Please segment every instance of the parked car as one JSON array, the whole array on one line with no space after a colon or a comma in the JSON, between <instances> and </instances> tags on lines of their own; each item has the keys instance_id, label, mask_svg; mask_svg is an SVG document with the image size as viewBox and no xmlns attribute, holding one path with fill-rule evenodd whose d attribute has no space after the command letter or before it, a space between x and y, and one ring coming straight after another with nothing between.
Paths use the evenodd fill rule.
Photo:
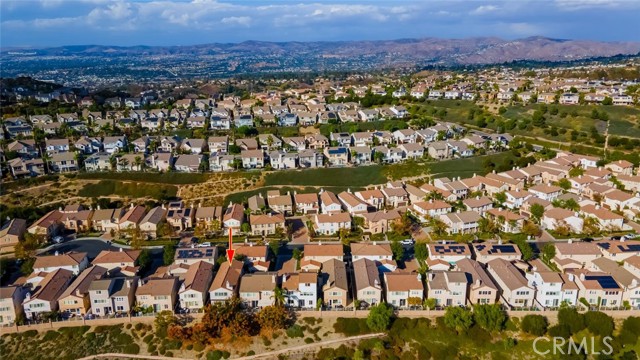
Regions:
<instances>
[{"instance_id":1,"label":"parked car","mask_svg":"<svg viewBox=\"0 0 640 360\"><path fill-rule=\"evenodd\" d=\"M633 233L632 234L628 234L623 236L622 238L624 238L626 240L634 239L639 237L640 235Z\"/></svg>"},{"instance_id":2,"label":"parked car","mask_svg":"<svg viewBox=\"0 0 640 360\"><path fill-rule=\"evenodd\" d=\"M593 238L585 237L587 238L582 238L581 241L584 242L593 242L594 240Z\"/></svg>"},{"instance_id":3,"label":"parked car","mask_svg":"<svg viewBox=\"0 0 640 360\"><path fill-rule=\"evenodd\" d=\"M412 245L416 242L412 239L405 239L400 242L403 245Z\"/></svg>"},{"instance_id":4,"label":"parked car","mask_svg":"<svg viewBox=\"0 0 640 360\"><path fill-rule=\"evenodd\" d=\"M206 242L199 244L198 247L210 247L212 246L211 242Z\"/></svg>"},{"instance_id":5,"label":"parked car","mask_svg":"<svg viewBox=\"0 0 640 360\"><path fill-rule=\"evenodd\" d=\"M56 236L53 238L53 242L57 244L62 243L64 240L65 239L61 236Z\"/></svg>"}]
</instances>

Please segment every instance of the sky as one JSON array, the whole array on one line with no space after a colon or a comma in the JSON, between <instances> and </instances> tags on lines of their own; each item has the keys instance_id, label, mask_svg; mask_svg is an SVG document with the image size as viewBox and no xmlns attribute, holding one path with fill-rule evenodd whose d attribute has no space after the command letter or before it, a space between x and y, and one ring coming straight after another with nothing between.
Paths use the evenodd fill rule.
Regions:
<instances>
[{"instance_id":1,"label":"sky","mask_svg":"<svg viewBox=\"0 0 640 360\"><path fill-rule=\"evenodd\" d=\"M123 0L1 0L0 5L0 47L51 47L65 45L188 45L219 42L227 43L251 40L266 41L313 41L380 40L433 37L442 38L495 37L514 39L532 36L544 36L552 38L609 41L640 41L638 22L640 18L640 0L521 0L499 1L476 0L418 1L403 0L371 1L346 0L334 1L244 0L194 0L190 1L164 0L129 1Z\"/></svg>"}]
</instances>

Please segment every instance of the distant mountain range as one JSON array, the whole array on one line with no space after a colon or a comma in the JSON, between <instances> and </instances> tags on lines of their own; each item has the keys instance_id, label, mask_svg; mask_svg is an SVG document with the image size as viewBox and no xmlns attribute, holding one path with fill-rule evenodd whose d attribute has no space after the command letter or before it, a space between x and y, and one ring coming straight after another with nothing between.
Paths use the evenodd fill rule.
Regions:
<instances>
[{"instance_id":1,"label":"distant mountain range","mask_svg":"<svg viewBox=\"0 0 640 360\"><path fill-rule=\"evenodd\" d=\"M431 38L378 41L306 42L271 42L251 41L229 44L218 43L184 46L132 46L128 47L93 45L66 46L37 49L2 49L1 54L5 56L103 56L110 57L156 55L209 56L232 57L251 55L256 56L273 56L302 55L325 59L375 58L378 65L393 65L410 63L419 64L457 64L461 65L502 63L522 60L545 61L567 61L618 55L632 55L640 53L640 42L606 42L579 40L565 40L540 37L532 37L515 40L507 40L490 37L463 39L447 39Z\"/></svg>"}]
</instances>

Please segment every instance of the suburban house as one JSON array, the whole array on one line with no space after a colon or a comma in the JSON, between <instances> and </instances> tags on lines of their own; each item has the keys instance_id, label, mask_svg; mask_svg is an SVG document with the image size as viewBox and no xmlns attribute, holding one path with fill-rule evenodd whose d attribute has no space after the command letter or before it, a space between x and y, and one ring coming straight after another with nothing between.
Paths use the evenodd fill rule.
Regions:
<instances>
[{"instance_id":1,"label":"suburban house","mask_svg":"<svg viewBox=\"0 0 640 360\"><path fill-rule=\"evenodd\" d=\"M320 263L324 263L335 259L343 262L344 249L342 244L326 244L318 243L316 244L304 244L304 261L315 261Z\"/></svg>"},{"instance_id":2,"label":"suburban house","mask_svg":"<svg viewBox=\"0 0 640 360\"><path fill-rule=\"evenodd\" d=\"M225 301L235 296L238 296L239 283L243 274L243 262L232 259L231 264L229 261L225 261L221 264L209 289L209 298L212 303L214 302Z\"/></svg>"},{"instance_id":3,"label":"suburban house","mask_svg":"<svg viewBox=\"0 0 640 360\"><path fill-rule=\"evenodd\" d=\"M266 214L251 214L250 217L251 233L254 235L263 235L261 236L275 235L278 230L276 229L281 229L283 234L285 233L285 218L283 214L277 213L270 213Z\"/></svg>"},{"instance_id":4,"label":"suburban house","mask_svg":"<svg viewBox=\"0 0 640 360\"><path fill-rule=\"evenodd\" d=\"M102 250L92 262L94 265L98 265L107 269L111 273L117 273L119 272L123 274L132 276L136 274L138 270L137 262L141 252L141 250L127 249L120 248L118 251Z\"/></svg>"},{"instance_id":5,"label":"suburban house","mask_svg":"<svg viewBox=\"0 0 640 360\"><path fill-rule=\"evenodd\" d=\"M138 226L142 234L151 239L155 239L157 236L157 232L159 224L165 219L167 211L163 206L159 206L150 210L139 223Z\"/></svg>"},{"instance_id":6,"label":"suburban house","mask_svg":"<svg viewBox=\"0 0 640 360\"><path fill-rule=\"evenodd\" d=\"M58 300L58 307L60 312L69 315L86 315L91 307L89 292L90 285L94 281L103 278L107 272L107 269L99 266L92 266L81 273L60 296Z\"/></svg>"},{"instance_id":7,"label":"suburban house","mask_svg":"<svg viewBox=\"0 0 640 360\"><path fill-rule=\"evenodd\" d=\"M468 281L466 273L458 271L430 271L427 275L428 298L434 298L436 302L436 306L465 306L467 299Z\"/></svg>"},{"instance_id":8,"label":"suburban house","mask_svg":"<svg viewBox=\"0 0 640 360\"><path fill-rule=\"evenodd\" d=\"M384 278L386 294L386 302L393 306L395 308L406 308L410 306L421 306L424 296L424 287L422 282L421 275L413 273L413 274L388 272L384 274Z\"/></svg>"},{"instance_id":9,"label":"suburban house","mask_svg":"<svg viewBox=\"0 0 640 360\"><path fill-rule=\"evenodd\" d=\"M89 261L86 252L70 252L61 254L57 252L53 255L37 256L33 265L33 269L34 273L45 272L47 273L59 269L65 269L72 272L74 276L77 275L87 268Z\"/></svg>"},{"instance_id":10,"label":"suburban house","mask_svg":"<svg viewBox=\"0 0 640 360\"><path fill-rule=\"evenodd\" d=\"M287 273L282 275L282 288L284 291L286 305L296 308L311 309L316 309L316 305L318 297L318 272L301 272L299 273Z\"/></svg>"},{"instance_id":11,"label":"suburban house","mask_svg":"<svg viewBox=\"0 0 640 360\"><path fill-rule=\"evenodd\" d=\"M350 304L351 294L348 284L346 266L342 259L332 258L322 262L322 271L320 275L321 276L324 305L330 308L339 307L345 307ZM307 256L307 246L311 245L305 245L305 259Z\"/></svg>"},{"instance_id":12,"label":"suburban house","mask_svg":"<svg viewBox=\"0 0 640 360\"><path fill-rule=\"evenodd\" d=\"M561 208L552 208L552 209L545 211L541 220L541 224L543 228L551 230L556 230L561 227L565 227L574 233L581 233L583 228L584 220L575 213L573 211Z\"/></svg>"},{"instance_id":13,"label":"suburban house","mask_svg":"<svg viewBox=\"0 0 640 360\"><path fill-rule=\"evenodd\" d=\"M570 306L576 306L578 299L578 287L574 281L575 274L565 274L549 271L535 271L526 275L529 283L536 291L535 302L542 308L557 308L564 303Z\"/></svg>"},{"instance_id":14,"label":"suburban house","mask_svg":"<svg viewBox=\"0 0 640 360\"><path fill-rule=\"evenodd\" d=\"M62 268L49 272L32 290L28 291L22 304L23 306L25 317L30 320L38 318L39 314L53 312L58 310L58 301L60 297L72 281L73 277L73 272Z\"/></svg>"},{"instance_id":15,"label":"suburban house","mask_svg":"<svg viewBox=\"0 0 640 360\"><path fill-rule=\"evenodd\" d=\"M27 221L23 219L15 218L2 224L0 228L0 253L6 253L15 251L15 247L23 238L26 228Z\"/></svg>"},{"instance_id":16,"label":"suburban house","mask_svg":"<svg viewBox=\"0 0 640 360\"><path fill-rule=\"evenodd\" d=\"M353 270L355 282L356 295L356 299L360 301L364 306L370 306L378 304L382 301L382 287L377 267L375 263L367 258L364 258L353 262Z\"/></svg>"},{"instance_id":17,"label":"suburban house","mask_svg":"<svg viewBox=\"0 0 640 360\"><path fill-rule=\"evenodd\" d=\"M623 303L623 287L609 274L601 272L592 272L585 270L576 270L574 279L579 288L578 297L579 299L583 298L587 301L589 305L596 307L609 308L620 307Z\"/></svg>"},{"instance_id":18,"label":"suburban house","mask_svg":"<svg viewBox=\"0 0 640 360\"><path fill-rule=\"evenodd\" d=\"M372 234L380 234L385 233L392 230L392 225L400 221L402 217L396 208L392 210L388 211L387 210L367 213L361 215L364 219L363 230Z\"/></svg>"},{"instance_id":19,"label":"suburban house","mask_svg":"<svg viewBox=\"0 0 640 360\"><path fill-rule=\"evenodd\" d=\"M233 235L239 234L241 230L241 226L244 221L244 207L240 204L235 204L231 203L224 213L223 218L223 226L224 230L231 229Z\"/></svg>"},{"instance_id":20,"label":"suburban house","mask_svg":"<svg viewBox=\"0 0 640 360\"><path fill-rule=\"evenodd\" d=\"M467 244L448 244L444 243L440 244L436 243L431 243L426 245L428 249L429 257L428 257L430 261L441 260L447 262L452 265L459 261L463 259L470 259L472 255L470 248Z\"/></svg>"},{"instance_id":21,"label":"suburban house","mask_svg":"<svg viewBox=\"0 0 640 360\"><path fill-rule=\"evenodd\" d=\"M321 189L320 193L321 209L323 214L326 214L340 212L342 211L342 206L340 202L334 193L329 191L325 191Z\"/></svg>"},{"instance_id":22,"label":"suburban house","mask_svg":"<svg viewBox=\"0 0 640 360\"><path fill-rule=\"evenodd\" d=\"M500 290L481 263L471 259L465 258L455 263L455 269L466 274L468 281L469 287L467 291L469 304L492 304L497 301Z\"/></svg>"},{"instance_id":23,"label":"suburban house","mask_svg":"<svg viewBox=\"0 0 640 360\"><path fill-rule=\"evenodd\" d=\"M393 258L393 253L389 244L379 244L375 242L371 243L361 242L351 244L351 249L352 259L354 262L361 259L368 259L375 262L379 267L379 264L385 261L391 261Z\"/></svg>"},{"instance_id":24,"label":"suburban house","mask_svg":"<svg viewBox=\"0 0 640 360\"><path fill-rule=\"evenodd\" d=\"M166 310L173 311L176 305L177 300L178 282L179 284L178 278L172 277L166 278L152 278L144 280L140 280L136 292L135 290L136 301L139 307L151 309L156 313Z\"/></svg>"},{"instance_id":25,"label":"suburban house","mask_svg":"<svg viewBox=\"0 0 640 360\"><path fill-rule=\"evenodd\" d=\"M353 215L359 213L366 213L368 210L368 204L350 192L344 191L337 195L344 208L348 211L347 212Z\"/></svg>"},{"instance_id":26,"label":"suburban house","mask_svg":"<svg viewBox=\"0 0 640 360\"><path fill-rule=\"evenodd\" d=\"M311 193L299 194L294 192L295 212L305 214L316 214L320 212L320 204L318 196L316 193Z\"/></svg>"},{"instance_id":27,"label":"suburban house","mask_svg":"<svg viewBox=\"0 0 640 360\"><path fill-rule=\"evenodd\" d=\"M316 214L314 218L314 229L316 233L326 235L332 235L338 233L340 229L350 230L352 225L351 222L351 216L347 213L330 213L326 214Z\"/></svg>"},{"instance_id":28,"label":"suburban house","mask_svg":"<svg viewBox=\"0 0 640 360\"><path fill-rule=\"evenodd\" d=\"M275 299L273 297L274 290L278 285L278 275L274 272L260 272L256 273L243 275L239 288L239 297L245 305L251 308L260 308L274 304Z\"/></svg>"},{"instance_id":29,"label":"suburban house","mask_svg":"<svg viewBox=\"0 0 640 360\"><path fill-rule=\"evenodd\" d=\"M566 271L570 269L578 269L590 267L592 262L596 259L603 256L598 245L594 243L584 242L574 242L570 240L567 242L558 242L554 244L556 256L551 261L558 266L561 270Z\"/></svg>"},{"instance_id":30,"label":"suburban house","mask_svg":"<svg viewBox=\"0 0 640 360\"><path fill-rule=\"evenodd\" d=\"M478 232L479 226L478 222L481 218L480 214L474 211L466 211L462 212L450 213L440 216L440 220L444 222L447 226L447 232L450 234L459 234L457 233L466 234Z\"/></svg>"},{"instance_id":31,"label":"suburban house","mask_svg":"<svg viewBox=\"0 0 640 360\"><path fill-rule=\"evenodd\" d=\"M488 243L474 244L472 247L476 261L485 264L495 259L500 258L509 261L522 260L522 254L518 246L514 244L501 244L503 243L494 244L486 242Z\"/></svg>"},{"instance_id":32,"label":"suburban house","mask_svg":"<svg viewBox=\"0 0 640 360\"><path fill-rule=\"evenodd\" d=\"M199 261L190 265L188 270L184 275L184 279L180 285L178 292L179 305L183 309L196 310L200 310L208 303L209 289L213 279L213 275L214 265L206 261Z\"/></svg>"},{"instance_id":33,"label":"suburban house","mask_svg":"<svg viewBox=\"0 0 640 360\"><path fill-rule=\"evenodd\" d=\"M531 286L526 278L514 264L504 259L499 258L488 262L487 267L489 273L496 282L502 291L500 297L502 303L511 308L515 308L530 307L535 305L535 289Z\"/></svg>"},{"instance_id":34,"label":"suburban house","mask_svg":"<svg viewBox=\"0 0 640 360\"><path fill-rule=\"evenodd\" d=\"M22 316L24 311L23 309L22 302L25 294L23 288L19 286L8 286L4 287L0 287L0 326L7 326L12 325Z\"/></svg>"}]
</instances>

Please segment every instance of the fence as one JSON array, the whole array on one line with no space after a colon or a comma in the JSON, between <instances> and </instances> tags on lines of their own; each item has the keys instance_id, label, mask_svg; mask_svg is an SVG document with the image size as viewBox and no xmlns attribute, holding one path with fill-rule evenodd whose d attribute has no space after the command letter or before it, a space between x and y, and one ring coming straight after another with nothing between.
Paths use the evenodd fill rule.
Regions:
<instances>
[{"instance_id":1,"label":"fence","mask_svg":"<svg viewBox=\"0 0 640 360\"><path fill-rule=\"evenodd\" d=\"M141 315L131 315L123 317L118 317L87 319L80 317L57 321L39 322L34 322L23 325L15 325L0 327L0 334L37 330L41 331L66 327L70 327L87 325L89 326L112 325L131 323L140 323L151 324L154 322L156 314L143 314ZM327 311L305 310L295 311L294 313L297 318L302 318L306 317L334 319L339 317L354 318L365 318L369 315L369 310L339 310ZM418 318L433 318L444 316L445 310L417 310L396 310L395 313L397 317ZM527 315L542 315L548 318L550 322L555 322L557 315L557 311L553 310L506 310L507 315L511 317L523 317ZM600 310L615 319L624 319L631 316L640 317L640 310L616 310L604 309ZM203 315L202 311L186 314L177 314L181 321L187 324L199 320Z\"/></svg>"}]
</instances>

